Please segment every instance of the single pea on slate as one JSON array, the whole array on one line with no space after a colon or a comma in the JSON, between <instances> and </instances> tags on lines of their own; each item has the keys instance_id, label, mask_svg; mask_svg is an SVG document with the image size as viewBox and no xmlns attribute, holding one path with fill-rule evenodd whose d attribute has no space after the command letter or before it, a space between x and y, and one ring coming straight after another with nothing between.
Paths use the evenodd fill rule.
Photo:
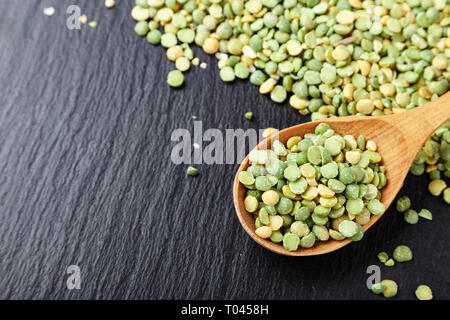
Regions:
<instances>
[{"instance_id":1,"label":"single pea on slate","mask_svg":"<svg viewBox=\"0 0 450 320\"><path fill-rule=\"evenodd\" d=\"M418 223L419 219L419 215L418 214L415 210L411 209L409 209L405 212L404 213L404 221L410 224L414 224Z\"/></svg>"},{"instance_id":2,"label":"single pea on slate","mask_svg":"<svg viewBox=\"0 0 450 320\"><path fill-rule=\"evenodd\" d=\"M388 261L389 257L387 253L383 251L384 252L380 252L377 256L381 263L386 263Z\"/></svg>"},{"instance_id":3,"label":"single pea on slate","mask_svg":"<svg viewBox=\"0 0 450 320\"><path fill-rule=\"evenodd\" d=\"M387 279L381 281L381 285L382 285L385 287L382 293L384 297L389 298L393 297L396 295L397 295L398 290L398 286L396 282L392 280L387 280Z\"/></svg>"},{"instance_id":4,"label":"single pea on slate","mask_svg":"<svg viewBox=\"0 0 450 320\"><path fill-rule=\"evenodd\" d=\"M431 220L433 219L431 211L430 211L427 209L422 209L418 214L418 216L423 218L427 220Z\"/></svg>"},{"instance_id":5,"label":"single pea on slate","mask_svg":"<svg viewBox=\"0 0 450 320\"><path fill-rule=\"evenodd\" d=\"M415 293L416 296L418 300L432 300L433 297L431 288L429 286L425 285L419 285L416 290Z\"/></svg>"},{"instance_id":6,"label":"single pea on slate","mask_svg":"<svg viewBox=\"0 0 450 320\"><path fill-rule=\"evenodd\" d=\"M187 174L190 176L194 176L198 175L199 171L199 170L191 166L190 165L187 169Z\"/></svg>"},{"instance_id":7,"label":"single pea on slate","mask_svg":"<svg viewBox=\"0 0 450 320\"><path fill-rule=\"evenodd\" d=\"M246 119L251 120L253 117L253 112L246 112L248 113L244 113L246 114L244 115Z\"/></svg>"},{"instance_id":8,"label":"single pea on slate","mask_svg":"<svg viewBox=\"0 0 450 320\"><path fill-rule=\"evenodd\" d=\"M183 84L184 80L184 76L181 71L177 70L173 70L168 73L167 82L171 87L179 87Z\"/></svg>"},{"instance_id":9,"label":"single pea on slate","mask_svg":"<svg viewBox=\"0 0 450 320\"><path fill-rule=\"evenodd\" d=\"M391 258L387 260L384 264L385 266L390 267L394 266L395 264L394 260Z\"/></svg>"},{"instance_id":10,"label":"single pea on slate","mask_svg":"<svg viewBox=\"0 0 450 320\"><path fill-rule=\"evenodd\" d=\"M396 209L397 211L402 213L407 211L411 206L411 201L409 197L407 196L403 196L399 198L396 203Z\"/></svg>"},{"instance_id":11,"label":"single pea on slate","mask_svg":"<svg viewBox=\"0 0 450 320\"><path fill-rule=\"evenodd\" d=\"M411 250L408 246L404 245L400 245L395 248L393 254L393 258L398 262L404 262L411 261L413 258L413 254Z\"/></svg>"},{"instance_id":12,"label":"single pea on slate","mask_svg":"<svg viewBox=\"0 0 450 320\"><path fill-rule=\"evenodd\" d=\"M450 187L447 187L443 192L443 197L444 201L448 204L450 204ZM450 176L450 173L449 174Z\"/></svg>"}]
</instances>

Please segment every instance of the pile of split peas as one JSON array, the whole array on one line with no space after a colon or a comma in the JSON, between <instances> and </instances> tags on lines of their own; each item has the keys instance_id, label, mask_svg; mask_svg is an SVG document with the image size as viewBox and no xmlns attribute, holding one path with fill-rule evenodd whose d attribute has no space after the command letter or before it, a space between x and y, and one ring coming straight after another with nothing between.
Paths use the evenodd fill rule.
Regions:
<instances>
[{"instance_id":1,"label":"pile of split peas","mask_svg":"<svg viewBox=\"0 0 450 320\"><path fill-rule=\"evenodd\" d=\"M194 56L192 45L200 46L206 54L216 54L221 79L225 82L231 82L237 79L247 79L275 102L280 103L286 101L302 115L311 115L312 120L338 116L355 115L381 115L404 112L437 98L449 89L450 27L450 4L445 0L332 0L328 1L310 0L137 0L131 16L137 21L135 28L137 34L146 38L150 44L164 46L169 60L174 62L175 69L168 74L167 81L170 86L177 87L183 85L185 79L183 73L200 64L199 58ZM410 171L417 175L428 173L431 180L429 190L435 196L443 195L445 202L450 203L450 190L445 179L450 177L450 122L438 130L422 149Z\"/></svg>"}]
</instances>

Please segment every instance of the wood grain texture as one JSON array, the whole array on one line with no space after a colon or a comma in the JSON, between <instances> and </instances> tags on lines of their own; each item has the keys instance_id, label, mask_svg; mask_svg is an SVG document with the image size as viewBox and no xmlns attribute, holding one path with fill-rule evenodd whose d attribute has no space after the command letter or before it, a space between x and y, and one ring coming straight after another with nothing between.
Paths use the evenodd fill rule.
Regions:
<instances>
[{"instance_id":1,"label":"wood grain texture","mask_svg":"<svg viewBox=\"0 0 450 320\"><path fill-rule=\"evenodd\" d=\"M386 170L387 185L381 191L381 199L387 210L393 202L403 185L404 180L408 173L410 167L421 147L437 128L450 119L450 92L432 102L408 112L381 117L353 116L327 119L302 124L287 128L273 134L262 141L255 148L261 150L270 149L273 141L278 140L285 144L290 137L297 136L303 137L306 133L314 133L315 127L320 123L328 123L333 130L342 136L349 135L356 137L363 135L367 141L371 140L376 143L378 152L382 155L382 164ZM244 203L246 188L239 181L238 177L241 172L246 170L250 164L248 155L236 173L233 188L233 199L237 215L244 229L253 239L264 247L276 253L291 256L308 256L324 254L337 250L351 243L350 239L341 240L317 241L312 248L300 248L295 251L288 251L280 244L273 243L270 239L263 239L257 236L253 215L246 211ZM375 224L383 215L372 215L370 221L362 227L365 232Z\"/></svg>"},{"instance_id":2,"label":"wood grain texture","mask_svg":"<svg viewBox=\"0 0 450 320\"><path fill-rule=\"evenodd\" d=\"M70 31L65 26L65 9L74 1L29 1L1 0L0 8L0 298L11 299L353 299L382 299L365 288L367 265L377 264L376 253L382 250L392 251L399 244L408 244L414 252L414 261L390 268L382 267L382 277L396 280L400 286L398 298L413 299L416 285L424 283L432 287L435 298L450 299L450 283L448 278L450 214L442 199L433 197L426 192L427 177L408 176L402 193L412 196L414 208L426 207L433 211L435 220L406 225L399 214L392 209L367 233L364 240L327 255L302 258L283 257L269 252L254 242L241 227L233 209L232 184L238 165L201 165L198 178L185 177L186 166L173 165L169 160L172 144L170 137L175 128L193 129L193 114L203 121L204 128L282 128L308 121L286 105L277 105L259 94L256 88L244 81L227 86L220 81L214 57L199 56L209 64L206 70L195 68L186 75L186 84L181 90L170 90L164 82L166 73L173 68L160 47L153 47L135 35L129 14L133 1L117 1L116 9L108 10L98 1L77 1L88 18L100 21L97 30L83 26L82 31ZM75 263L81 267L81 290L67 290L65 268ZM42 15L42 7L54 5L57 13L51 18ZM242 115L250 110L256 114L250 123Z\"/></svg>"}]
</instances>

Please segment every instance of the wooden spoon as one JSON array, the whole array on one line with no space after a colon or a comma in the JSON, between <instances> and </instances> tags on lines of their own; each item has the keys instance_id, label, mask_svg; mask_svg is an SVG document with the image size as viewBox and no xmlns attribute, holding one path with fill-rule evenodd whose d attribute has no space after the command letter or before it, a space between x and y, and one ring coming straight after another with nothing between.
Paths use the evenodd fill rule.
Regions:
<instances>
[{"instance_id":1,"label":"wooden spoon","mask_svg":"<svg viewBox=\"0 0 450 320\"><path fill-rule=\"evenodd\" d=\"M354 116L328 119L305 123L284 129L260 142L255 149L265 149L270 148L272 140L277 139L284 143L292 136L302 136L306 133L311 133L318 124L323 122L328 123L335 132L341 135L349 134L356 137L362 135L368 140L373 140L377 145L377 151L381 154L383 164L386 169L387 184L381 191L382 196L381 200L387 209L390 205L403 185L404 180L415 157L420 149L437 128L450 119L450 91L438 99L403 113L377 117L365 116ZM336 250L350 243L352 240L346 239L341 241L331 240L323 242L319 241L311 248L300 248L296 251L288 251L282 245L274 243L267 239L262 239L255 234L255 225L253 216L245 210L244 201L246 191L244 186L238 181L238 176L241 171L246 170L249 165L248 155L239 168L235 178L233 191L234 203L239 220L246 231L254 240L264 247L276 253L293 256L307 256L323 254ZM366 232L382 215L372 215L369 223L363 226Z\"/></svg>"}]
</instances>

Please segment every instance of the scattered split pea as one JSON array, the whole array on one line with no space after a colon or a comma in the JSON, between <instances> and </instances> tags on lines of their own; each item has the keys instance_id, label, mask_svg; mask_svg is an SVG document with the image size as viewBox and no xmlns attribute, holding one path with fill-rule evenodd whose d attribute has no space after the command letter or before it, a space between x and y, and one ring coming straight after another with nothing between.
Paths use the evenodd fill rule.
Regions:
<instances>
[{"instance_id":1,"label":"scattered split pea","mask_svg":"<svg viewBox=\"0 0 450 320\"><path fill-rule=\"evenodd\" d=\"M418 300L432 300L433 297L431 288L429 286L425 285L422 285L418 286L415 292L415 294Z\"/></svg>"},{"instance_id":2,"label":"scattered split pea","mask_svg":"<svg viewBox=\"0 0 450 320\"><path fill-rule=\"evenodd\" d=\"M195 168L191 166L189 166L187 170L187 174L190 176L194 176L198 175L199 172L198 169Z\"/></svg>"}]
</instances>

